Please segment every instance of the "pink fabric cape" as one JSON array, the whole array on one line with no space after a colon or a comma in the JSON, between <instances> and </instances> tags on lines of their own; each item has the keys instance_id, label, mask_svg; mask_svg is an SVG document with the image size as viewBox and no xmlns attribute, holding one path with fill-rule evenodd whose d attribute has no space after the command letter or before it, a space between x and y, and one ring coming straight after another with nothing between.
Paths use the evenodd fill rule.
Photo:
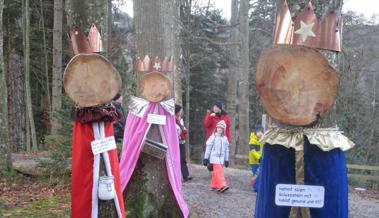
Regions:
<instances>
[{"instance_id":1,"label":"pink fabric cape","mask_svg":"<svg viewBox=\"0 0 379 218\"><path fill-rule=\"evenodd\" d=\"M183 217L188 218L189 212L187 205L184 200L182 190L179 144L176 127L175 116L169 113L159 104L153 103L149 103L148 107L142 118L137 116L130 112L129 113L126 121L125 128L123 145L122 154L120 162L121 186L124 191L134 171L143 146L144 139L146 136L148 128L147 117L148 113L153 113L155 106L158 106L158 114L166 116L166 125L162 126L165 139L168 146L168 149L165 160L168 177L174 194L178 204L183 214Z\"/></svg>"}]
</instances>

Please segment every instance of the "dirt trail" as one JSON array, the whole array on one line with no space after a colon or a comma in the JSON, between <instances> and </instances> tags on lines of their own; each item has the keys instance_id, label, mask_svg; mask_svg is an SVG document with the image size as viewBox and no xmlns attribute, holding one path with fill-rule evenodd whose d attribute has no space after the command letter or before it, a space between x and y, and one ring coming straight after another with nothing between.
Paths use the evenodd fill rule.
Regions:
<instances>
[{"instance_id":1,"label":"dirt trail","mask_svg":"<svg viewBox=\"0 0 379 218\"><path fill-rule=\"evenodd\" d=\"M185 183L183 189L186 202L189 204L190 210L196 213L199 218L249 218L253 217L256 195L254 192L249 191L248 182L250 178L250 171L246 170L233 169L229 168L225 169L225 174L228 184L232 188L224 194L218 194L217 192L211 191L209 187L210 175L204 166L197 165L190 165L190 172L194 179ZM354 191L349 193L349 218L379 218L379 196L372 198L364 198L358 193Z\"/></svg>"}]
</instances>

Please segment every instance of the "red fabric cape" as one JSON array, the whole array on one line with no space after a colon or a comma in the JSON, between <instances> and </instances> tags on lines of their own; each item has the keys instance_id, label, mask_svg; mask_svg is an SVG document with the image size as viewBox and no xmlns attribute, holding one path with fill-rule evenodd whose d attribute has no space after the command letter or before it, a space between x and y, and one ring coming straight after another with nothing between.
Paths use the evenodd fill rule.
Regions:
<instances>
[{"instance_id":1,"label":"red fabric cape","mask_svg":"<svg viewBox=\"0 0 379 218\"><path fill-rule=\"evenodd\" d=\"M75 121L74 123L72 145L72 183L71 218L91 218L92 202L92 195L94 160L94 156L91 149L91 143L94 139L92 124L83 124ZM116 149L108 151L113 177L114 175L114 183L117 196L123 217L125 217L125 213L123 197L121 189L118 155ZM113 126L111 122L104 122L105 137L113 136Z\"/></svg>"}]
</instances>

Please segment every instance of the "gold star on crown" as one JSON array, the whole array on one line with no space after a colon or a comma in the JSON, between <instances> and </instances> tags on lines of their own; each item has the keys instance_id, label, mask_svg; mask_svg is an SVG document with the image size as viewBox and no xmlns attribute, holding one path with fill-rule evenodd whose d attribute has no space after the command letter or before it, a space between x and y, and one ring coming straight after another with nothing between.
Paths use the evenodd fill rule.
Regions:
<instances>
[{"instance_id":1,"label":"gold star on crown","mask_svg":"<svg viewBox=\"0 0 379 218\"><path fill-rule=\"evenodd\" d=\"M342 19L335 10L330 10L326 13L322 22L319 22L313 8L311 1L309 1L305 8L300 13L297 17L293 20L286 0L285 0L283 4L279 9L277 14L275 31L273 44L287 44L307 46L307 47L323 49L335 51L341 51L342 31Z\"/></svg>"},{"instance_id":2,"label":"gold star on crown","mask_svg":"<svg viewBox=\"0 0 379 218\"><path fill-rule=\"evenodd\" d=\"M135 58L134 63L133 69L136 71L143 72L173 72L174 68L173 58L172 56L168 57L164 57L162 61L157 55L152 61L149 56L146 55L143 59L143 60L139 57Z\"/></svg>"}]
</instances>

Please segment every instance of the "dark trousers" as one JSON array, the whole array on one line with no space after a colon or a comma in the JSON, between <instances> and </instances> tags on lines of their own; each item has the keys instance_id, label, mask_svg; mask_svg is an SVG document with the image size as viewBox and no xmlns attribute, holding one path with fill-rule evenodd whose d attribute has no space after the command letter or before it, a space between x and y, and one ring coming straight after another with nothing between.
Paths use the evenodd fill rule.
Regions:
<instances>
[{"instance_id":1,"label":"dark trousers","mask_svg":"<svg viewBox=\"0 0 379 218\"><path fill-rule=\"evenodd\" d=\"M189 175L189 173L186 160L186 151L185 144L180 144L180 154L181 170L183 179L186 179Z\"/></svg>"}]
</instances>

